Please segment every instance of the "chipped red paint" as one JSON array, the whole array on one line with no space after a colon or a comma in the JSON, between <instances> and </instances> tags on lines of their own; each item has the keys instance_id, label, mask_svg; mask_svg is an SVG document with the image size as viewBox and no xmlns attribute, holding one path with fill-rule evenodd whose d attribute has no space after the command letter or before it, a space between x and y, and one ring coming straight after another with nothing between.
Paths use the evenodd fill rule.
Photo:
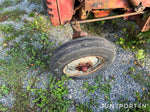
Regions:
<instances>
[{"instance_id":1,"label":"chipped red paint","mask_svg":"<svg viewBox=\"0 0 150 112\"><path fill-rule=\"evenodd\" d=\"M148 7L150 7L150 0L141 0L141 1L143 5L143 6Z\"/></svg>"},{"instance_id":2,"label":"chipped red paint","mask_svg":"<svg viewBox=\"0 0 150 112\"><path fill-rule=\"evenodd\" d=\"M150 28L150 16L146 18L145 17L144 23L143 23L141 31L144 32L144 31L148 31Z\"/></svg>"},{"instance_id":3,"label":"chipped red paint","mask_svg":"<svg viewBox=\"0 0 150 112\"><path fill-rule=\"evenodd\" d=\"M77 70L85 72L91 67L92 67L92 63L90 62L86 63L80 63L76 68Z\"/></svg>"},{"instance_id":4,"label":"chipped red paint","mask_svg":"<svg viewBox=\"0 0 150 112\"><path fill-rule=\"evenodd\" d=\"M61 24L65 24L69 22L70 22L70 21L72 18L74 8L74 4L75 0L57 0L58 2L59 12Z\"/></svg>"},{"instance_id":5,"label":"chipped red paint","mask_svg":"<svg viewBox=\"0 0 150 112\"><path fill-rule=\"evenodd\" d=\"M48 8L47 10L49 14L50 20L52 25L55 26L62 25L68 22L70 22L70 21L72 18L74 8L74 4L75 0L46 0L47 8Z\"/></svg>"},{"instance_id":6,"label":"chipped red paint","mask_svg":"<svg viewBox=\"0 0 150 112\"><path fill-rule=\"evenodd\" d=\"M85 0L84 5L81 7L85 10L82 12L93 12L95 17L103 17L108 16L111 11L111 10L120 8L125 10L128 11L124 13L129 13L129 10L134 10L134 7L131 6L135 6L141 2L144 7L150 7L150 0L139 0L141 1L137 0ZM49 14L50 20L52 25L55 26L63 25L70 22L74 13L75 1L78 1L76 0L46 0L47 8L48 8L47 10ZM136 18L138 15L134 16L132 16L132 18Z\"/></svg>"},{"instance_id":7,"label":"chipped red paint","mask_svg":"<svg viewBox=\"0 0 150 112\"><path fill-rule=\"evenodd\" d=\"M49 13L50 20L52 25L56 26L61 24L60 21L58 10L57 4L57 0L46 0L46 4L48 9L47 8L48 15Z\"/></svg>"}]
</instances>

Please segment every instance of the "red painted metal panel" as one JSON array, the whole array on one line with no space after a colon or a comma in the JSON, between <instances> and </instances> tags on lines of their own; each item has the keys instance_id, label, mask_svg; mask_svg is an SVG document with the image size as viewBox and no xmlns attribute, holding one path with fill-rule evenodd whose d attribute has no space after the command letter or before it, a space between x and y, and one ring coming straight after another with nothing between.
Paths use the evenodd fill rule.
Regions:
<instances>
[{"instance_id":1,"label":"red painted metal panel","mask_svg":"<svg viewBox=\"0 0 150 112\"><path fill-rule=\"evenodd\" d=\"M146 7L150 7L150 0L141 0L142 4Z\"/></svg>"},{"instance_id":2,"label":"red painted metal panel","mask_svg":"<svg viewBox=\"0 0 150 112\"><path fill-rule=\"evenodd\" d=\"M50 19L51 23L53 26L57 26L61 24L60 19L60 18L58 10L57 0L46 0L47 7L47 11L49 14Z\"/></svg>"},{"instance_id":3,"label":"red painted metal panel","mask_svg":"<svg viewBox=\"0 0 150 112\"><path fill-rule=\"evenodd\" d=\"M67 23L70 22L70 21L72 18L74 8L74 4L75 0L57 0L58 2L59 11L60 19L62 25Z\"/></svg>"}]
</instances>

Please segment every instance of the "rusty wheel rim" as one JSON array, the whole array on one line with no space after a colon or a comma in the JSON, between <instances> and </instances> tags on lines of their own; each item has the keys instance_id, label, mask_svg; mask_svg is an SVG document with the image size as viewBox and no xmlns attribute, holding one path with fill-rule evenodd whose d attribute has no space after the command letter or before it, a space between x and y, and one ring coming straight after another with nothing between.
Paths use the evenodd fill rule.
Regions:
<instances>
[{"instance_id":1,"label":"rusty wheel rim","mask_svg":"<svg viewBox=\"0 0 150 112\"><path fill-rule=\"evenodd\" d=\"M99 69L101 69L105 64L105 59L103 57L99 56L85 56L87 57L83 57L75 60L69 63L64 67L63 72L63 73L72 77L83 76L88 75L98 70Z\"/></svg>"}]
</instances>

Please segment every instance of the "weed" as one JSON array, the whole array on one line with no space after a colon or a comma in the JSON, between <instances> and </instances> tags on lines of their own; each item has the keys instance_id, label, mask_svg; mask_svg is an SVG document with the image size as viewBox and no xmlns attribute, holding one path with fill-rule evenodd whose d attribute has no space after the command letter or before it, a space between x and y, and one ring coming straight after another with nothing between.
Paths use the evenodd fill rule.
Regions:
<instances>
[{"instance_id":1,"label":"weed","mask_svg":"<svg viewBox=\"0 0 150 112\"><path fill-rule=\"evenodd\" d=\"M30 12L28 16L31 17L35 17L35 12Z\"/></svg>"},{"instance_id":2,"label":"weed","mask_svg":"<svg viewBox=\"0 0 150 112\"><path fill-rule=\"evenodd\" d=\"M136 54L135 56L137 57L138 61L143 61L145 58L144 50L143 49L139 49Z\"/></svg>"},{"instance_id":3,"label":"weed","mask_svg":"<svg viewBox=\"0 0 150 112\"><path fill-rule=\"evenodd\" d=\"M44 34L42 34L41 37L34 37L30 38L30 35L28 38L28 36L22 40L19 44L20 45L25 44L23 48L20 46L29 57L29 59L27 59L27 63L28 63L30 67L35 68L39 66L43 69L48 67L49 63L49 60L51 55L50 53L52 49L49 48L54 44L54 42L50 42L49 39L48 35ZM33 44L34 42L35 44L35 45Z\"/></svg>"},{"instance_id":4,"label":"weed","mask_svg":"<svg viewBox=\"0 0 150 112\"><path fill-rule=\"evenodd\" d=\"M149 85L150 77L148 75L149 73L145 71L138 71L136 67L131 67L129 70L129 74L133 77L135 81L139 83L139 84L143 86L144 85L148 88L150 88L150 83ZM145 74L148 76L143 75Z\"/></svg>"},{"instance_id":5,"label":"weed","mask_svg":"<svg viewBox=\"0 0 150 112\"><path fill-rule=\"evenodd\" d=\"M43 112L47 111L52 112L50 111L56 112L60 111L67 112L68 109L70 105L70 100L64 97L68 94L68 89L65 85L65 84L68 79L68 77L64 76L60 79L62 80L57 80L51 76L50 75L49 84L46 88L48 89L31 89L29 86L27 90L30 91L31 91L35 92L36 96L35 100L32 102L37 104L35 105L43 110L41 111Z\"/></svg>"},{"instance_id":6,"label":"weed","mask_svg":"<svg viewBox=\"0 0 150 112\"><path fill-rule=\"evenodd\" d=\"M3 95L7 95L9 93L10 89L7 87L6 86L4 83L0 88L0 99L1 99Z\"/></svg>"},{"instance_id":7,"label":"weed","mask_svg":"<svg viewBox=\"0 0 150 112\"><path fill-rule=\"evenodd\" d=\"M98 85L91 86L87 83L89 82L85 82L83 83L84 85L85 86L81 88L83 89L87 89L87 95L91 96L90 97L90 101L88 104L88 102L85 104L79 103L81 104L76 104L76 108L77 112L93 112L92 109L92 107L93 105L98 107L99 105L95 100L99 97L93 98L90 94L90 93L94 93L96 90L100 89L100 91L101 95L103 91L105 95L105 100L109 101L110 104L111 102L109 96L110 91L111 93L111 84L110 86L111 81L107 80L106 79L106 83L102 84L101 83L101 75L99 75L95 80Z\"/></svg>"},{"instance_id":8,"label":"weed","mask_svg":"<svg viewBox=\"0 0 150 112\"><path fill-rule=\"evenodd\" d=\"M1 104L0 105L0 111L3 112L8 112L8 108L4 106Z\"/></svg>"},{"instance_id":9,"label":"weed","mask_svg":"<svg viewBox=\"0 0 150 112\"><path fill-rule=\"evenodd\" d=\"M24 60L26 56L25 52L23 50L22 52L15 49L16 50L11 50L11 56L9 60L2 60L0 64L1 68L0 73L0 78L7 83L13 92L13 97L14 95L15 99L13 103L13 107L9 110L13 111L17 111L21 112L28 111L37 111L38 107L39 108L44 112L45 111L52 111L56 112L60 111L67 112L68 109L70 105L70 100L65 97L68 93L68 90L66 86L66 83L69 77L65 76L60 79L57 79L52 76L50 77L48 86L44 85L47 87L44 89L39 89L35 88L35 83L30 83L26 90L23 87L24 78L25 78L27 69L27 65ZM3 85L0 90L1 91L1 95L7 94L9 90L5 85ZM32 101L32 106L31 104L30 106L31 102L30 96L33 95L34 92L34 96L31 96L35 99L33 100ZM1 110L5 111L5 109L1 104L0 109ZM9 52L8 55L10 55Z\"/></svg>"},{"instance_id":10,"label":"weed","mask_svg":"<svg viewBox=\"0 0 150 112\"><path fill-rule=\"evenodd\" d=\"M2 69L0 71L0 79L4 79L2 80L8 83L6 84L12 85L14 87L16 85L18 85L18 83L22 83L21 82L24 77L26 73L26 67L27 67L23 60L22 59L23 56L25 56L23 52L16 53L18 52L16 51L14 51L12 55L13 58L11 58L8 60L3 60L2 62L2 59L0 65Z\"/></svg>"},{"instance_id":11,"label":"weed","mask_svg":"<svg viewBox=\"0 0 150 112\"><path fill-rule=\"evenodd\" d=\"M8 7L12 5L13 1L9 0L6 0L3 2L2 3L0 6L0 11L4 9L2 8L4 8Z\"/></svg>"},{"instance_id":12,"label":"weed","mask_svg":"<svg viewBox=\"0 0 150 112\"><path fill-rule=\"evenodd\" d=\"M150 101L150 91L149 93L150 89L150 85L149 83L150 81L150 77L148 75L150 73L143 71L138 71L136 67L132 67L129 69L129 73L137 83L138 83L144 88L140 88L143 89L143 93L142 97L137 91L135 93L136 101L133 103L137 105L135 108L121 109L119 110L121 111L125 111L140 112L149 112L150 110L150 105L149 107ZM126 103L127 101L124 100L122 103ZM148 76L144 76L144 74L148 74L146 75ZM141 107L141 104L145 106ZM122 99L123 101L123 98Z\"/></svg>"},{"instance_id":13,"label":"weed","mask_svg":"<svg viewBox=\"0 0 150 112\"><path fill-rule=\"evenodd\" d=\"M138 31L134 31L135 29L133 24L131 27L132 28L123 28L124 34L125 34L125 38L119 38L119 39L116 43L121 45L121 47L122 45L124 49L131 49L132 51L136 51L143 48L144 50L145 45L147 48L146 44L150 43L150 30L146 32L141 32L139 33Z\"/></svg>"},{"instance_id":14,"label":"weed","mask_svg":"<svg viewBox=\"0 0 150 112\"><path fill-rule=\"evenodd\" d=\"M16 38L20 35L24 33L21 28L18 30L16 30L15 26L11 25L13 24L9 24L7 25L0 25L0 28L1 30L4 34L4 43L6 43L10 42L10 41L15 39Z\"/></svg>"},{"instance_id":15,"label":"weed","mask_svg":"<svg viewBox=\"0 0 150 112\"><path fill-rule=\"evenodd\" d=\"M44 68L48 67L49 63L48 59L49 60L51 55L50 51L54 49L50 49L54 43L49 40L49 35L47 34L49 29L49 28L46 24L46 22L43 22L45 24L40 24L42 23L43 19L42 17L38 17L40 18L36 18L33 22L29 22L24 28L20 28L19 30L16 30L14 26L10 24L11 25L0 25L1 30L4 34L4 43L7 44L8 44L6 47L10 47L9 45L8 43L11 41L12 41L17 38L20 34L25 35L24 39L23 37L19 42L12 42L14 43L13 46L15 48L10 50L9 54L13 54L10 52L12 52L16 49L20 52L23 50L28 56L26 59L26 61L30 67L34 68L41 66L39 67ZM36 32L36 36L35 34ZM11 47L12 48L12 45Z\"/></svg>"},{"instance_id":16,"label":"weed","mask_svg":"<svg viewBox=\"0 0 150 112\"><path fill-rule=\"evenodd\" d=\"M37 3L35 4L40 4L41 2L41 0L27 0L30 2Z\"/></svg>"},{"instance_id":17,"label":"weed","mask_svg":"<svg viewBox=\"0 0 150 112\"><path fill-rule=\"evenodd\" d=\"M17 50L14 50L14 52L12 52L11 56L7 57L6 58L5 60L1 60L0 67L1 65L0 75L0 79L4 81L9 87L13 93L13 97L15 97L15 101L13 102L14 104L13 103L13 108L9 109L12 111L21 111L19 112L25 111L30 109L28 109L29 107L29 101L27 95L23 95L25 94L25 92L23 88L23 82L25 77L27 73L27 66L23 59L25 55L24 54L23 52L19 52L19 54ZM4 86L3 84L2 88L6 91L3 91L3 94L6 93L4 94L8 93L9 89Z\"/></svg>"},{"instance_id":18,"label":"weed","mask_svg":"<svg viewBox=\"0 0 150 112\"><path fill-rule=\"evenodd\" d=\"M87 89L87 95L91 94L89 93L94 93L95 91L96 90L100 88L96 85L92 86L91 86L87 83L89 82L85 82L83 83L85 87L82 87L82 89Z\"/></svg>"},{"instance_id":19,"label":"weed","mask_svg":"<svg viewBox=\"0 0 150 112\"><path fill-rule=\"evenodd\" d=\"M91 107L95 105L95 101L92 99L90 99L90 102L86 102L84 105L83 103L75 104L76 108L76 112L95 112L91 109L93 108Z\"/></svg>"},{"instance_id":20,"label":"weed","mask_svg":"<svg viewBox=\"0 0 150 112\"><path fill-rule=\"evenodd\" d=\"M51 28L49 21L45 18L41 16L37 16L39 17L35 17L34 20L35 21L30 22L24 26L30 28L31 32L32 31L43 33L49 33L49 29Z\"/></svg>"},{"instance_id":21,"label":"weed","mask_svg":"<svg viewBox=\"0 0 150 112\"><path fill-rule=\"evenodd\" d=\"M21 17L19 16L26 14L26 11L20 9L16 9L11 11L6 11L2 13L1 12L0 18L5 17L8 19L13 20L19 19L20 21Z\"/></svg>"},{"instance_id":22,"label":"weed","mask_svg":"<svg viewBox=\"0 0 150 112\"><path fill-rule=\"evenodd\" d=\"M95 79L95 80L98 85L91 86L87 83L89 82L85 82L83 83L85 87L81 87L84 89L87 89L87 95L91 94L89 93L94 93L96 89L97 90L100 89L100 93L102 94L102 92L106 93L104 94L108 96L108 93L111 92L111 88L110 81L106 80L106 83L105 84L101 84L101 77L99 74L98 78ZM107 98L108 98L108 97L107 96Z\"/></svg>"},{"instance_id":23,"label":"weed","mask_svg":"<svg viewBox=\"0 0 150 112\"><path fill-rule=\"evenodd\" d=\"M23 1L21 0L15 0L15 2L14 0L15 4L17 4Z\"/></svg>"},{"instance_id":24,"label":"weed","mask_svg":"<svg viewBox=\"0 0 150 112\"><path fill-rule=\"evenodd\" d=\"M101 84L101 76L99 74L98 78L95 79L95 80L98 84L99 89L100 87L100 91L101 95L103 90L105 94L107 97L108 95L108 93L111 92L111 88L110 81L108 81L107 79L105 84Z\"/></svg>"}]
</instances>

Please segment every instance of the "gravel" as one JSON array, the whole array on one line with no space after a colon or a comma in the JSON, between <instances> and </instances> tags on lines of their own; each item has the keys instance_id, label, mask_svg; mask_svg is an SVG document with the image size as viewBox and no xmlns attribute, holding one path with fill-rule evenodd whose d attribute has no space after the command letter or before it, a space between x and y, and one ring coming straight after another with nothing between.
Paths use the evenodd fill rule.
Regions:
<instances>
[{"instance_id":1,"label":"gravel","mask_svg":"<svg viewBox=\"0 0 150 112\"><path fill-rule=\"evenodd\" d=\"M101 79L101 84L105 84L107 80L111 81L111 87L112 85L111 92L107 95L109 96L112 103L118 105L117 101L121 99L122 98L127 99L128 103L134 103L136 100L135 95L135 91L136 91L142 95L143 91L143 87L136 82L135 82L133 78L128 74L129 68L135 66L134 60L135 61L136 60L133 53L132 53L128 50L126 50L126 51L119 46L114 43L117 40L116 35L117 37L121 37L125 36L122 34L124 34L122 30L116 31L114 31L114 29L112 25L108 25L103 29L105 30L105 34L103 34L103 38L104 37L111 41L116 47L116 58L114 62L108 69L101 71L96 72L95 74L101 75L102 81ZM101 94L99 89L89 95L87 95L87 89L83 89L80 87L84 87L83 81L84 82L88 82L90 86L98 84L95 81L96 76L87 79L75 80L69 80L68 82L69 94L66 96L70 99L74 100L78 103L84 103L89 102L90 98L90 96L99 98L95 101L101 105L99 107L93 106L93 110L94 112L98 112L103 109L103 104L107 104L109 103L105 98L106 95L103 90L102 94ZM55 42L55 46L59 46L59 42L64 43L72 39L72 29L70 25L64 25L66 26L56 27L52 27L50 36L50 40ZM18 8L27 12L28 13L22 16L22 20L27 19L32 21L33 18L28 17L29 13L36 9L38 13L42 11L41 5L37 5L33 3L30 3L25 0L23 0L23 1L16 5L4 9L3 11L10 10L8 11ZM37 71L29 70L24 82L24 86L22 87L26 88L28 84L30 78L36 76L40 79L37 84L38 89L39 88L45 88L44 84L42 83L44 82L48 83L48 77L52 74L50 73L44 73L39 76ZM12 94L11 94L4 97L0 100L3 104L10 106L14 100ZM141 69L150 73L150 55L147 55L147 59L145 61L146 65L142 68L138 67L139 72ZM7 21L0 23L1 24L11 24L15 25L16 30L17 29L21 28L24 24L23 22L16 23L12 21ZM3 46L0 46L0 55L1 53L0 59L4 59L5 55L5 50L2 50ZM121 21L119 20L120 25L126 26L128 25L126 21ZM4 42L3 41L3 35L1 31L0 33L0 43ZM73 104L68 111L73 111L75 110L75 106ZM115 106L114 108L110 108L110 110L118 109ZM3 1L5 0L0 0L0 5ZM114 79L112 80L111 76L114 76Z\"/></svg>"}]
</instances>

